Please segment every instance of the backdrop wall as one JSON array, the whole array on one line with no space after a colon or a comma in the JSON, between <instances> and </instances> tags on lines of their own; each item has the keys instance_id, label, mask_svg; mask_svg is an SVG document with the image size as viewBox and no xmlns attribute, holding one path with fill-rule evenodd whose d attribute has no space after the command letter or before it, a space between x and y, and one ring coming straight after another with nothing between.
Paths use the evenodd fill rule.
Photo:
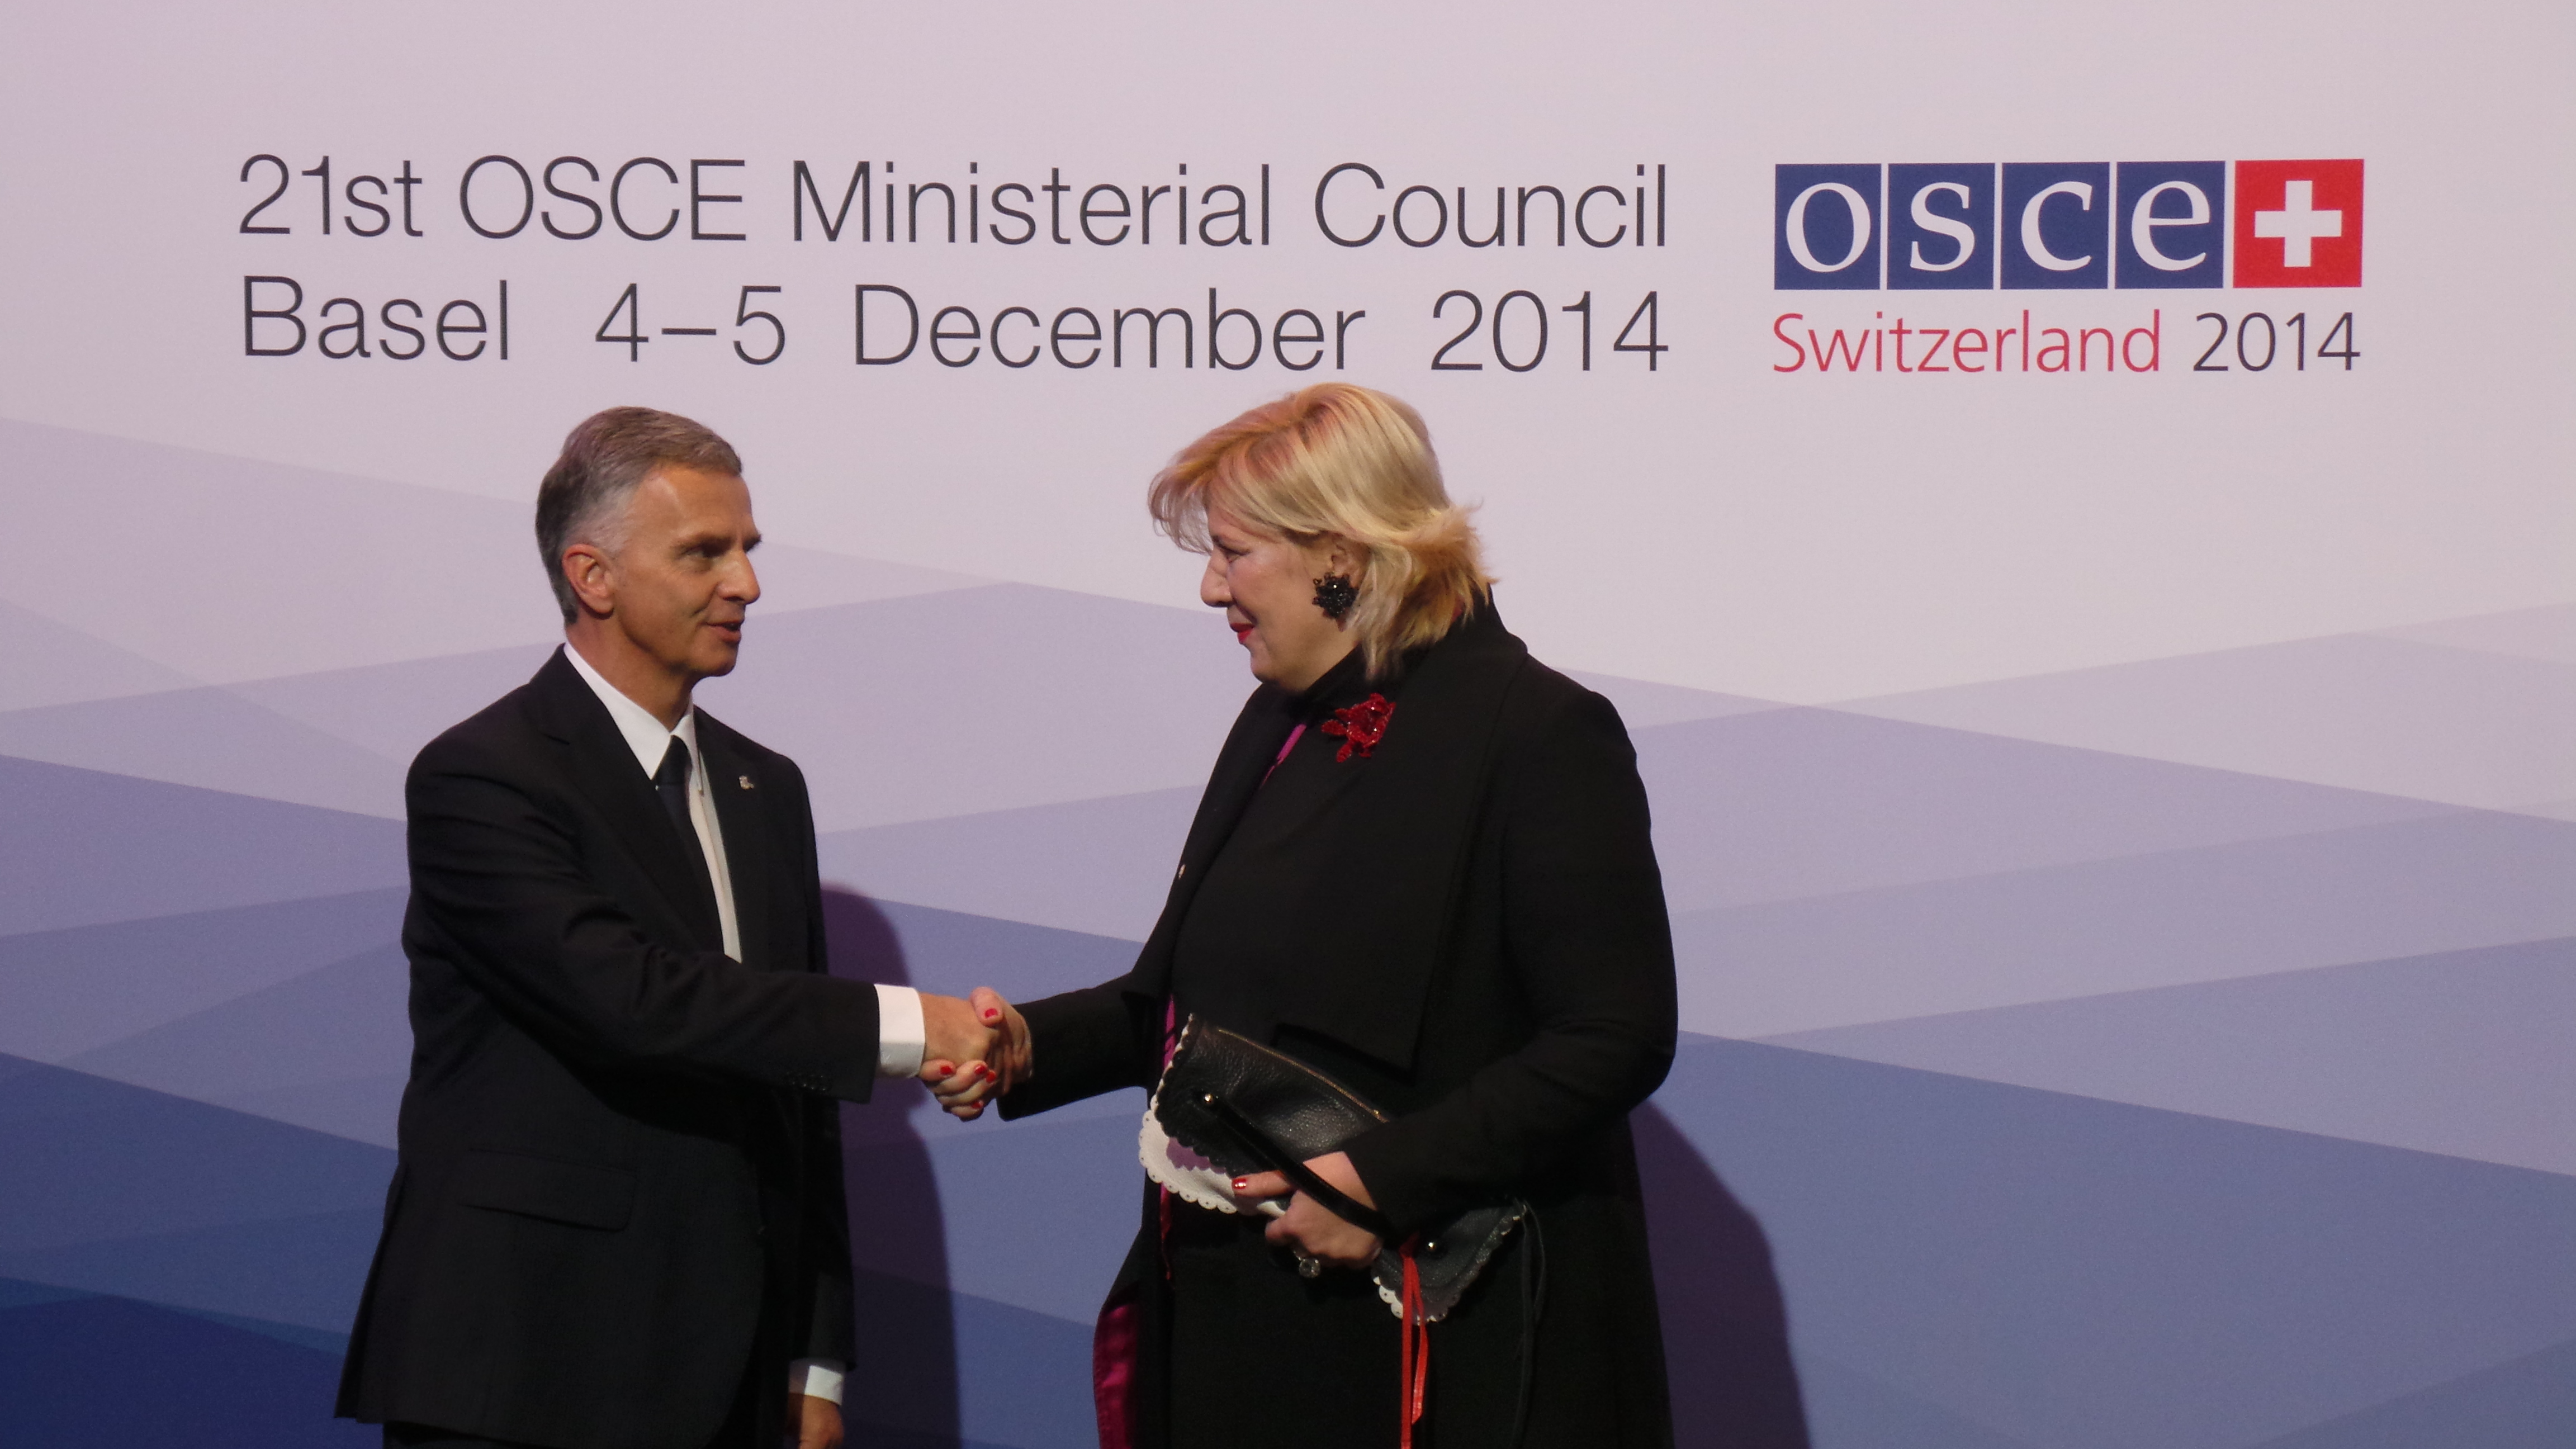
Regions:
<instances>
[{"instance_id":1,"label":"backdrop wall","mask_svg":"<svg viewBox=\"0 0 2576 1449\"><path fill-rule=\"evenodd\" d=\"M340 6L97 4L13 16L0 161L0 1115L0 1441L354 1446L368 1433L322 1417L381 1208L405 1063L400 777L419 744L532 672L556 634L528 531L533 485L571 422L613 402L688 412L740 445L770 543L743 668L700 698L810 774L842 972L1028 997L1123 970L1247 676L1140 503L1144 479L1201 429L1308 380L1348 377L1415 401L1488 536L1512 627L1619 703L1642 753L1681 951L1685 1047L1640 1124L1684 1443L1877 1449L2299 1449L2564 1443L2576 1389L2576 581L2569 416L2570 21L2560 6L1408 7ZM881 1327L851 1396L860 1444L1088 1445L1088 1320L1132 1225L1134 1099L968 1128L896 1094L850 1117L859 1252Z\"/></svg>"}]
</instances>

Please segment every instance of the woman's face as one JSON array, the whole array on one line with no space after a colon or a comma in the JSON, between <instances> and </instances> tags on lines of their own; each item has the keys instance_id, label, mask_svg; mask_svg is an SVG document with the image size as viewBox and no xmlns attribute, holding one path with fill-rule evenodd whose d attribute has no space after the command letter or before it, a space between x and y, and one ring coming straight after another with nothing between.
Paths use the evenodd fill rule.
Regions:
<instances>
[{"instance_id":1,"label":"woman's face","mask_svg":"<svg viewBox=\"0 0 2576 1449\"><path fill-rule=\"evenodd\" d=\"M1335 539L1308 545L1251 530L1222 509L1210 508L1207 518L1211 549L1201 585L1202 602L1225 611L1228 623L1249 653L1251 671L1258 679L1295 692L1305 689L1342 660L1357 643L1342 621L1331 619L1314 603L1315 581L1328 572L1350 572L1351 550Z\"/></svg>"}]
</instances>

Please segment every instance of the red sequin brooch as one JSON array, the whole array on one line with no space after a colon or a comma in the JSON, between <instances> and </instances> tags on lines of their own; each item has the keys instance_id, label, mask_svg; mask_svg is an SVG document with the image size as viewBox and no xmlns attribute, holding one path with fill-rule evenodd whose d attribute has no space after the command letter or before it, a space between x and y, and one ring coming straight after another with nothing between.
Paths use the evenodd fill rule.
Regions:
<instances>
[{"instance_id":1,"label":"red sequin brooch","mask_svg":"<svg viewBox=\"0 0 2576 1449\"><path fill-rule=\"evenodd\" d=\"M1338 763L1351 759L1355 750L1361 758L1368 758L1382 738L1395 706L1382 695L1374 693L1356 705L1335 710L1333 718L1322 723L1319 728L1324 735L1341 738L1344 742L1334 757Z\"/></svg>"}]
</instances>

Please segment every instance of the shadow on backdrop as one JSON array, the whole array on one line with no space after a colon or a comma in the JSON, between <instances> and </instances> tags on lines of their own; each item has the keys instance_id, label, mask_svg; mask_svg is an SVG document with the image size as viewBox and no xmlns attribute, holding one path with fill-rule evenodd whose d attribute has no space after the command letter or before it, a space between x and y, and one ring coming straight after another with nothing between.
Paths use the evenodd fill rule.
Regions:
<instances>
[{"instance_id":1,"label":"shadow on backdrop","mask_svg":"<svg viewBox=\"0 0 2576 1449\"><path fill-rule=\"evenodd\" d=\"M869 1103L843 1105L847 1195L856 1282L857 1352L844 1395L850 1441L896 1449L948 1449L961 1441L956 1329L948 1282L948 1254L937 1183L923 1140L908 1117L923 1095L907 1083L887 1081ZM884 913L862 895L827 887L822 898L831 973L836 977L892 985L914 985L895 929Z\"/></svg>"},{"instance_id":2,"label":"shadow on backdrop","mask_svg":"<svg viewBox=\"0 0 2576 1449\"><path fill-rule=\"evenodd\" d=\"M1784 1304L1767 1238L1758 1222L1670 1120L1651 1103L1631 1115L1649 1223L1659 1310L1664 1330L1677 1449L1810 1449L1808 1428L1789 1344Z\"/></svg>"}]
</instances>

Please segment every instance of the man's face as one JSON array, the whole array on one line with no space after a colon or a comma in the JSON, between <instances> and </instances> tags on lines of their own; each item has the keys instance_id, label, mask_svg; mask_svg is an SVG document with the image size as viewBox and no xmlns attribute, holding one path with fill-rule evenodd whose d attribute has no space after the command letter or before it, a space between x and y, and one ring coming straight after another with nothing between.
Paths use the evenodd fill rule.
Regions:
<instances>
[{"instance_id":1,"label":"man's face","mask_svg":"<svg viewBox=\"0 0 2576 1449\"><path fill-rule=\"evenodd\" d=\"M747 609L761 593L749 555L760 541L745 483L737 476L666 464L647 477L630 496L626 540L611 561L613 611L608 622L657 663L690 682L729 673L737 661Z\"/></svg>"}]
</instances>

